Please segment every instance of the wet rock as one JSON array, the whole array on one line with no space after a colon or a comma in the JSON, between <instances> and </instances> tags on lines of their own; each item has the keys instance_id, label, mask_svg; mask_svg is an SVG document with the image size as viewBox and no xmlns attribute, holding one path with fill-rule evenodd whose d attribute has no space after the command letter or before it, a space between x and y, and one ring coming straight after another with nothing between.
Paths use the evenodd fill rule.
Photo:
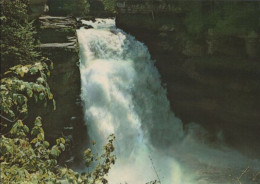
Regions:
<instances>
[{"instance_id":1,"label":"wet rock","mask_svg":"<svg viewBox=\"0 0 260 184\"><path fill-rule=\"evenodd\" d=\"M85 25L84 28L86 29L90 29L94 27L90 25L89 25Z\"/></svg>"}]
</instances>

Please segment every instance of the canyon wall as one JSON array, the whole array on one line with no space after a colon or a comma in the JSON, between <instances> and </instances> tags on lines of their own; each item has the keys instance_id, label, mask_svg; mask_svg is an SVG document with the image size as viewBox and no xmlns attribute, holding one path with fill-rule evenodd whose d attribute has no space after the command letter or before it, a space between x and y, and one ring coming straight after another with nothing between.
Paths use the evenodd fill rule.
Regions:
<instances>
[{"instance_id":1,"label":"canyon wall","mask_svg":"<svg viewBox=\"0 0 260 184\"><path fill-rule=\"evenodd\" d=\"M185 124L192 122L196 122L206 128L210 133L209 138L213 141L216 139L223 139L228 144L253 157L259 157L260 149L260 133L260 70L259 33L260 21L257 25L257 16L256 19L256 27L252 28L248 25L249 30L244 31L243 24L245 25L252 20L242 15L236 11L246 11L242 7L253 6L250 4L212 4L209 2L187 2L184 5L177 1L168 2L164 1L146 1L118 1L117 8L119 13L116 17L116 23L118 27L131 34L147 45L152 56L156 61L156 65L161 75L163 83L167 89L172 108L178 117L182 119ZM237 17L241 24L241 29L236 30L230 25L225 23L235 21L229 19L230 16ZM231 14L225 18L226 12L220 9L224 6L230 8ZM260 5L256 1L254 7L259 9ZM215 18L215 16L221 13L223 14L221 18ZM211 25L214 21L219 23ZM250 14L250 11L244 14Z\"/></svg>"},{"instance_id":2,"label":"canyon wall","mask_svg":"<svg viewBox=\"0 0 260 184\"><path fill-rule=\"evenodd\" d=\"M40 42L40 49L43 55L53 61L54 70L51 72L51 76L48 81L56 102L57 109L53 111L50 104L46 111L42 111L42 115L45 129L50 137L56 138L59 136L65 136L70 144L67 153L71 150L71 155L76 156L80 154L75 150L83 149L86 144L81 140L86 140L87 133L83 117L80 94L80 81L79 60L78 45L76 33L76 18L62 17L43 16L39 18L39 29L38 34Z\"/></svg>"},{"instance_id":3,"label":"canyon wall","mask_svg":"<svg viewBox=\"0 0 260 184\"><path fill-rule=\"evenodd\" d=\"M29 119L33 120L38 115L42 117L43 121L43 125L46 135L47 140L54 143L57 138L63 136L66 140L67 145L66 150L63 154L60 159L61 162L67 162L66 164L72 163L72 159L67 161L70 157L73 158L75 164L80 164L82 155L82 151L87 145L85 141L87 140L87 130L85 124L82 110L80 94L81 90L79 64L79 54L77 36L76 34L77 24L76 18L61 16L51 16L47 15L49 11L49 2L46 0L29 0L29 7L30 19L33 20L37 30L37 36L40 43L39 48L43 56L49 58L53 63L54 68L51 72L48 82L56 102L56 110L53 109L53 104L49 104L43 109L42 104L36 103L31 105L30 115Z\"/></svg>"}]
</instances>

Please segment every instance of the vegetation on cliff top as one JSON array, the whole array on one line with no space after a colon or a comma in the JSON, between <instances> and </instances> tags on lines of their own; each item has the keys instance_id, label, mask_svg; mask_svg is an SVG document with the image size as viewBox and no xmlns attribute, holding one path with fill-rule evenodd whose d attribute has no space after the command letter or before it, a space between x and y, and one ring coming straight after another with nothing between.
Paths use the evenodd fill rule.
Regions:
<instances>
[{"instance_id":1,"label":"vegetation on cliff top","mask_svg":"<svg viewBox=\"0 0 260 184\"><path fill-rule=\"evenodd\" d=\"M259 2L247 2L235 1L225 2L213 0L214 1L208 1L178 2L174 6L179 7L183 16L177 20L179 24L177 22L175 29L181 32L180 46L181 45L185 48L187 53L193 53L190 55L201 55L201 51L207 54L216 54L238 56L243 56L256 57L257 43L257 39L260 34L259 9Z\"/></svg>"},{"instance_id":2,"label":"vegetation on cliff top","mask_svg":"<svg viewBox=\"0 0 260 184\"><path fill-rule=\"evenodd\" d=\"M1 62L2 70L5 70L10 67L17 64L23 64L32 63L40 55L35 49L35 41L34 36L36 32L32 24L28 19L27 8L26 4L28 0L17 0L13 1L7 0L1 0L1 39L0 43L1 53Z\"/></svg>"},{"instance_id":3,"label":"vegetation on cliff top","mask_svg":"<svg viewBox=\"0 0 260 184\"><path fill-rule=\"evenodd\" d=\"M53 1L48 1L48 3L50 7L50 12L51 14L60 15L66 15L81 16L85 16L89 11L89 6L90 6L87 0L57 0Z\"/></svg>"},{"instance_id":4,"label":"vegetation on cliff top","mask_svg":"<svg viewBox=\"0 0 260 184\"><path fill-rule=\"evenodd\" d=\"M102 14L105 12L109 14L115 14L116 12L116 4L117 0L56 0L54 1L48 1L48 3L50 7L50 14L57 15L61 16L70 15L78 17L86 17L89 15L95 15Z\"/></svg>"}]
</instances>

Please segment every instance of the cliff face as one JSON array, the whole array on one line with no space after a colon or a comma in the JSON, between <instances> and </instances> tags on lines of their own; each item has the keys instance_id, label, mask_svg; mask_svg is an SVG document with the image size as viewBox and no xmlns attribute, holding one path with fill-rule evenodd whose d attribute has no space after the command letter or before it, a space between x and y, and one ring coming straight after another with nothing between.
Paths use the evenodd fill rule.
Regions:
<instances>
[{"instance_id":1,"label":"cliff face","mask_svg":"<svg viewBox=\"0 0 260 184\"><path fill-rule=\"evenodd\" d=\"M244 153L253 156L259 156L260 150L260 145L259 141L260 137L260 87L259 34L259 30L246 32L239 32L231 31L223 33L224 29L230 29L227 24L222 31L217 25L213 28L209 28L205 29L206 21L201 16L202 22L195 22L194 27L189 20L201 13L194 13L194 16L188 14L186 9L189 5L179 6L174 3L168 3L161 1L131 1L121 1L117 4L119 13L116 18L116 23L118 27L133 35L139 40L145 43L148 47L153 59L157 60L156 65L162 77L162 81L166 87L168 92L168 97L171 103L173 111L186 123L193 122L199 123L209 131L213 140L216 139L218 133L222 131L225 141L230 145L239 149ZM193 9L208 10L209 5L198 2L193 5ZM200 28L202 30L197 34L190 33L190 29L194 32ZM199 24L204 26L198 28Z\"/></svg>"},{"instance_id":2,"label":"cliff face","mask_svg":"<svg viewBox=\"0 0 260 184\"><path fill-rule=\"evenodd\" d=\"M29 119L33 120L37 116L41 116L43 120L43 126L46 133L46 139L53 143L59 137L63 136L66 140L66 150L61 157L60 161L64 162L71 157L74 158L73 162L79 166L81 162L81 152L87 144L86 145L87 135L87 130L84 121L80 96L81 90L79 64L79 58L77 37L76 34L77 22L75 18L63 17L59 17L44 15L49 11L48 0L29 0L29 7L30 19L35 20L35 24L37 28L37 36L40 42L39 49L44 57L49 58L53 63L54 68L51 72L51 76L48 79L48 83L54 96L56 103L56 110L53 110L53 104L48 104L46 108L42 108L42 104L32 104L33 109L30 109L30 115Z\"/></svg>"},{"instance_id":3,"label":"cliff face","mask_svg":"<svg viewBox=\"0 0 260 184\"><path fill-rule=\"evenodd\" d=\"M43 121L43 125L48 140L52 142L57 138L61 136L65 137L69 145L66 149L66 152L61 160L68 159L69 156L76 156L76 160L79 154L78 149L83 149L85 144L83 140L87 140L86 128L84 124L80 93L81 93L80 86L79 56L76 32L76 19L73 18L63 17L42 16L38 18L38 36L41 43L39 48L43 56L49 58L53 63L54 68L51 72L51 76L48 80L49 85L56 101L56 109L54 112L52 104L48 104L46 108L42 108L40 104L34 104L32 110L30 114L42 116Z\"/></svg>"}]
</instances>

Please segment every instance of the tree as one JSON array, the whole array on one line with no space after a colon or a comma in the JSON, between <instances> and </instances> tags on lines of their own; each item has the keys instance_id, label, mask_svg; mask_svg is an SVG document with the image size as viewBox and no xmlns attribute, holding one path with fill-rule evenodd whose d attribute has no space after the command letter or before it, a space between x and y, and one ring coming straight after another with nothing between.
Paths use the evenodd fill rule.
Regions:
<instances>
[{"instance_id":1,"label":"tree","mask_svg":"<svg viewBox=\"0 0 260 184\"><path fill-rule=\"evenodd\" d=\"M107 11L111 13L116 13L116 6L117 0L102 0L104 7L105 11Z\"/></svg>"},{"instance_id":2,"label":"tree","mask_svg":"<svg viewBox=\"0 0 260 184\"><path fill-rule=\"evenodd\" d=\"M1 6L1 39L0 43L1 53L1 61L2 69L5 70L10 67L19 64L25 64L34 62L39 55L35 48L35 41L34 36L36 32L31 22L29 22L28 15L28 7L27 9L28 1L26 0L0 0Z\"/></svg>"},{"instance_id":3,"label":"tree","mask_svg":"<svg viewBox=\"0 0 260 184\"><path fill-rule=\"evenodd\" d=\"M51 1L49 2L50 8L50 13L56 15L67 15L80 16L84 16L89 12L89 8L90 6L87 0L54 0L56 1Z\"/></svg>"}]
</instances>

